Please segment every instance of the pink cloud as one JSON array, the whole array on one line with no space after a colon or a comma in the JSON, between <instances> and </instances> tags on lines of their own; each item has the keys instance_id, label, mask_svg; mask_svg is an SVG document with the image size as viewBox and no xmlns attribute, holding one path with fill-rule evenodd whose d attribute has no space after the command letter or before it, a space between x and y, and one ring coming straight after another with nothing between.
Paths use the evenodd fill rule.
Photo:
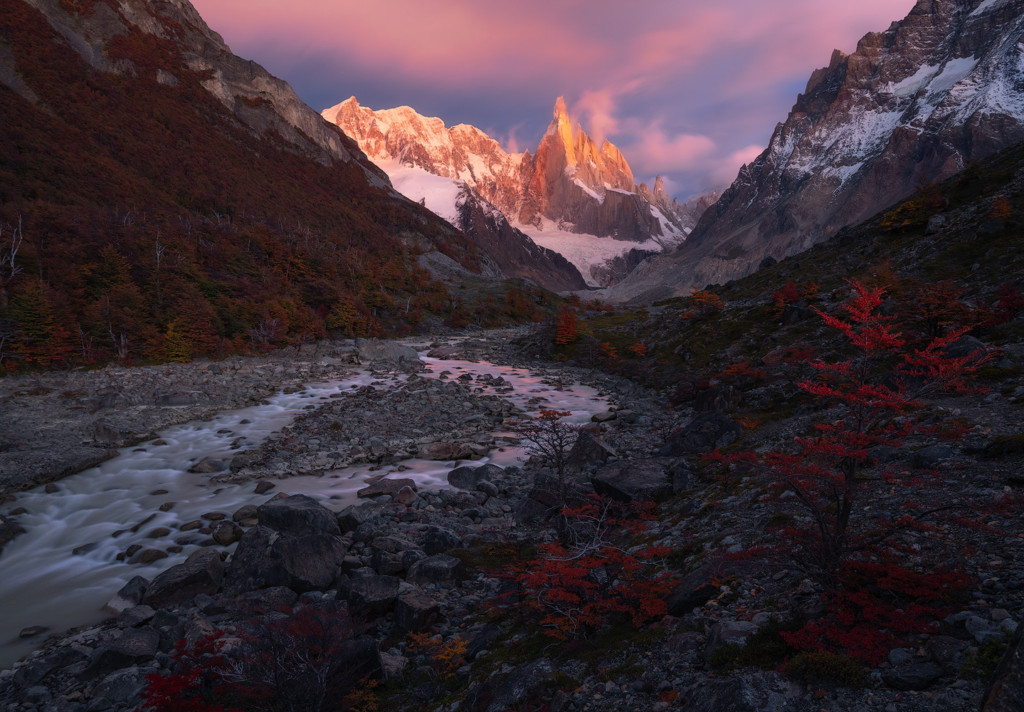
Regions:
<instances>
[{"instance_id":1,"label":"pink cloud","mask_svg":"<svg viewBox=\"0 0 1024 712\"><path fill-rule=\"evenodd\" d=\"M682 170L715 182L750 158L754 143L765 140L796 97L776 95L782 87L802 86L814 68L826 65L834 47L850 53L865 32L883 30L913 7L915 0L788 0L784 4L759 0L653 0L642 6L617 0L521 0L514 3L456 0L434 3L410 0L192 0L202 15L241 54L270 65L295 85L303 82L304 73L317 72L317 110L348 97L351 85L412 88L441 102L458 96L457 106L444 116L451 123L468 122L490 127L509 148L530 147L531 140L517 138L543 129L550 117L516 112L517 105L548 106L563 93L586 130L599 141L606 137L621 146L638 176ZM416 103L397 90L392 105ZM465 116L466 106L476 111L476 116Z\"/></svg>"}]
</instances>

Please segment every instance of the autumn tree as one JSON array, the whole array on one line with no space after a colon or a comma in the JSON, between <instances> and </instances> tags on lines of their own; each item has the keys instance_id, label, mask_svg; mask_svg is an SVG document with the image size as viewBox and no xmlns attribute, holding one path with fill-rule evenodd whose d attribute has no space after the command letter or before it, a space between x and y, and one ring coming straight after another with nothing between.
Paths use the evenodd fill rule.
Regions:
<instances>
[{"instance_id":1,"label":"autumn tree","mask_svg":"<svg viewBox=\"0 0 1024 712\"><path fill-rule=\"evenodd\" d=\"M703 290L695 287L690 295L687 299L687 307L681 316L682 319L697 320L702 320L719 311L725 307L725 303L719 296L708 290Z\"/></svg>"},{"instance_id":2,"label":"autumn tree","mask_svg":"<svg viewBox=\"0 0 1024 712\"><path fill-rule=\"evenodd\" d=\"M578 340L578 333L576 312L573 308L566 306L558 314L556 328L555 343L560 346L568 345Z\"/></svg>"},{"instance_id":3,"label":"autumn tree","mask_svg":"<svg viewBox=\"0 0 1024 712\"><path fill-rule=\"evenodd\" d=\"M932 510L916 511L907 497L902 514L891 522L877 521L873 515L866 515L861 503L868 488L881 481L892 486L914 486L917 480L885 468L871 455L871 447L900 445L907 436L925 429L918 416L924 395L940 392L961 392L967 389L965 378L991 358L986 352L957 357L947 354L947 347L965 333L956 329L919 347L910 346L909 338L897 329L893 318L878 313L884 291L851 282L856 295L845 305L846 319L819 312L826 324L839 330L854 349L854 355L838 362L812 361L820 377L798 383L800 389L835 405L827 422L817 424L812 435L796 438L793 449L725 456L715 453L713 459L767 472L778 491L787 491L808 524L788 527L782 532L785 551L800 552L795 562L829 585L838 585L840 569L854 557L872 558L873 552L897 531L936 513ZM865 473L868 468L876 469L873 478Z\"/></svg>"}]
</instances>

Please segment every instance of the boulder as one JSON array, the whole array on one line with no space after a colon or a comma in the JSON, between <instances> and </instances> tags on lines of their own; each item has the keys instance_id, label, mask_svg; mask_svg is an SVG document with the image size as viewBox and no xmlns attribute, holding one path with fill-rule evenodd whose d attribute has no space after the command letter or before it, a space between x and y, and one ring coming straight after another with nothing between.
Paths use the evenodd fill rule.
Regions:
<instances>
[{"instance_id":1,"label":"boulder","mask_svg":"<svg viewBox=\"0 0 1024 712\"><path fill-rule=\"evenodd\" d=\"M461 560L446 554L435 554L417 562L408 570L406 578L410 583L419 584L436 584L444 586L453 586L459 583L466 573Z\"/></svg>"},{"instance_id":2,"label":"boulder","mask_svg":"<svg viewBox=\"0 0 1024 712\"><path fill-rule=\"evenodd\" d=\"M449 550L461 546L462 541L458 534L448 529L434 526L429 528L422 538L422 550L429 556L443 553Z\"/></svg>"},{"instance_id":3,"label":"boulder","mask_svg":"<svg viewBox=\"0 0 1024 712\"><path fill-rule=\"evenodd\" d=\"M493 481L504 476L505 472L503 468L492 464L487 464L478 467L468 466L462 466L449 471L447 478L449 484L458 489L471 491L476 489L477 485L482 481Z\"/></svg>"},{"instance_id":4,"label":"boulder","mask_svg":"<svg viewBox=\"0 0 1024 712\"><path fill-rule=\"evenodd\" d=\"M676 457L688 454L703 454L728 445L742 435L744 429L721 411L715 410L699 415L677 433L672 434L657 454L662 457Z\"/></svg>"},{"instance_id":5,"label":"boulder","mask_svg":"<svg viewBox=\"0 0 1024 712\"><path fill-rule=\"evenodd\" d=\"M214 594L219 589L223 576L223 566L218 552L210 548L205 548L192 553L184 563L171 567L154 578L146 591L142 602L155 609L167 607L190 600L199 593Z\"/></svg>"},{"instance_id":6,"label":"boulder","mask_svg":"<svg viewBox=\"0 0 1024 712\"><path fill-rule=\"evenodd\" d=\"M617 453L599 435L589 428L581 430L567 457L568 466L578 469L582 469L591 464L604 463L613 458L617 458Z\"/></svg>"},{"instance_id":7,"label":"boulder","mask_svg":"<svg viewBox=\"0 0 1024 712\"><path fill-rule=\"evenodd\" d=\"M411 632L419 632L428 629L440 615L440 607L432 598L418 588L399 595L394 605L394 623L403 630Z\"/></svg>"},{"instance_id":8,"label":"boulder","mask_svg":"<svg viewBox=\"0 0 1024 712\"><path fill-rule=\"evenodd\" d=\"M367 498L385 495L395 495L405 487L408 487L415 491L416 487L415 481L409 478L401 478L395 479L381 478L370 484L366 487L362 488L357 491L357 497L363 498Z\"/></svg>"},{"instance_id":9,"label":"boulder","mask_svg":"<svg viewBox=\"0 0 1024 712\"><path fill-rule=\"evenodd\" d=\"M333 584L340 572L347 550L346 542L339 535L322 533L303 535L282 535L261 524L245 532L227 566L225 591L235 594L258 588L285 586L299 593L314 590L325 590ZM337 526L332 516L331 523Z\"/></svg>"},{"instance_id":10,"label":"boulder","mask_svg":"<svg viewBox=\"0 0 1024 712\"><path fill-rule=\"evenodd\" d=\"M488 448L471 443L432 442L419 447L417 458L434 461L443 461L467 459L474 459L486 455Z\"/></svg>"},{"instance_id":11,"label":"boulder","mask_svg":"<svg viewBox=\"0 0 1024 712\"><path fill-rule=\"evenodd\" d=\"M606 496L622 501L663 501L673 495L673 485L669 478L668 465L664 460L648 459L641 460L616 461L603 467L590 478L595 491L600 495Z\"/></svg>"},{"instance_id":12,"label":"boulder","mask_svg":"<svg viewBox=\"0 0 1024 712\"><path fill-rule=\"evenodd\" d=\"M399 578L393 576L375 575L354 580L348 584L345 597L353 614L358 615L367 620L383 616L390 612L398 599L401 582Z\"/></svg>"},{"instance_id":13,"label":"boulder","mask_svg":"<svg viewBox=\"0 0 1024 712\"><path fill-rule=\"evenodd\" d=\"M273 499L257 508L257 514L260 525L283 535L305 535L312 534L335 535L340 534L335 514L311 497L304 495L294 495L281 499Z\"/></svg>"},{"instance_id":14,"label":"boulder","mask_svg":"<svg viewBox=\"0 0 1024 712\"><path fill-rule=\"evenodd\" d=\"M886 684L891 688L903 691L918 691L925 690L937 681L943 675L943 670L939 665L929 662L920 662L894 668L884 672L883 677Z\"/></svg>"},{"instance_id":15,"label":"boulder","mask_svg":"<svg viewBox=\"0 0 1024 712\"><path fill-rule=\"evenodd\" d=\"M104 610L116 614L140 604L143 599L150 584L149 580L140 576L135 576L126 583L104 606Z\"/></svg>"},{"instance_id":16,"label":"boulder","mask_svg":"<svg viewBox=\"0 0 1024 712\"><path fill-rule=\"evenodd\" d=\"M233 522L229 521L220 521L211 527L211 536L216 543L225 546L229 545L239 540L244 533L242 528Z\"/></svg>"}]
</instances>

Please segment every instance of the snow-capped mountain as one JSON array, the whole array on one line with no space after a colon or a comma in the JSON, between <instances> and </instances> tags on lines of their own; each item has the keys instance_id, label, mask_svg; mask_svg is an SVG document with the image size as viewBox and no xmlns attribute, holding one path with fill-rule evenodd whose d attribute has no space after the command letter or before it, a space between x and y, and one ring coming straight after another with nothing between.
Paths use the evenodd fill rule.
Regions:
<instances>
[{"instance_id":1,"label":"snow-capped mountain","mask_svg":"<svg viewBox=\"0 0 1024 712\"><path fill-rule=\"evenodd\" d=\"M659 179L653 190L644 185L636 187L631 169L619 149L606 140L599 148L579 125L572 126L563 98L558 98L548 130L534 153L510 154L503 150L499 143L475 127L461 124L448 128L439 118L424 117L408 107L375 111L363 106L353 97L323 112L324 118L355 139L366 154L389 174L398 189L415 200L426 197L428 178L410 181L410 168L458 183L445 193L457 196L463 184L478 198L502 213L511 227L522 232L541 245L561 253L577 266L592 286L604 286L616 271L604 268L603 262L635 249L658 251L681 243L694 224L678 203L668 198ZM464 230L455 202L436 206L436 211Z\"/></svg>"},{"instance_id":2,"label":"snow-capped mountain","mask_svg":"<svg viewBox=\"0 0 1024 712\"><path fill-rule=\"evenodd\" d=\"M635 299L688 291L691 287L717 283L753 272L766 256L780 258L800 251L910 195L917 186L949 177L973 159L979 159L1024 138L1024 0L919 0L908 16L885 31L864 36L851 56L835 50L828 66L814 72L785 122L777 126L767 149L741 172L719 201L705 213L687 241L671 255L657 258L615 288L614 299Z\"/></svg>"}]
</instances>

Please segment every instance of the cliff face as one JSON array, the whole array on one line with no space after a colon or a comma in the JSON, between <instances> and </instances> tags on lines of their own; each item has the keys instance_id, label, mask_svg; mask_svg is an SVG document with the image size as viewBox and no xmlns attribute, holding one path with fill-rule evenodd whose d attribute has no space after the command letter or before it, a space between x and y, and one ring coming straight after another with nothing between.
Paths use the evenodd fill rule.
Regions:
<instances>
[{"instance_id":1,"label":"cliff face","mask_svg":"<svg viewBox=\"0 0 1024 712\"><path fill-rule=\"evenodd\" d=\"M670 200L657 202L635 186L632 171L619 149L606 140L600 147L578 126L572 126L563 98L557 100L549 128L534 153L507 154L498 143L474 127L462 124L447 129L440 119L424 117L408 107L376 111L360 106L354 97L323 112L323 116L354 138L371 159L418 167L432 174L463 181L479 196L505 214L512 223L540 227L546 219L574 232L639 241L656 238L681 239L686 234Z\"/></svg>"},{"instance_id":2,"label":"cliff face","mask_svg":"<svg viewBox=\"0 0 1024 712\"><path fill-rule=\"evenodd\" d=\"M735 182L703 216L688 240L676 252L621 284L616 299L637 298L649 290L678 292L748 274L767 256L778 258L800 251L910 195L917 186L950 177L967 163L1024 139L1024 65L1020 40L1024 31L1024 0L920 0L907 17L883 32L867 34L849 56L836 50L828 66L815 71L784 123L778 124L767 149L752 163L742 168Z\"/></svg>"}]
</instances>

